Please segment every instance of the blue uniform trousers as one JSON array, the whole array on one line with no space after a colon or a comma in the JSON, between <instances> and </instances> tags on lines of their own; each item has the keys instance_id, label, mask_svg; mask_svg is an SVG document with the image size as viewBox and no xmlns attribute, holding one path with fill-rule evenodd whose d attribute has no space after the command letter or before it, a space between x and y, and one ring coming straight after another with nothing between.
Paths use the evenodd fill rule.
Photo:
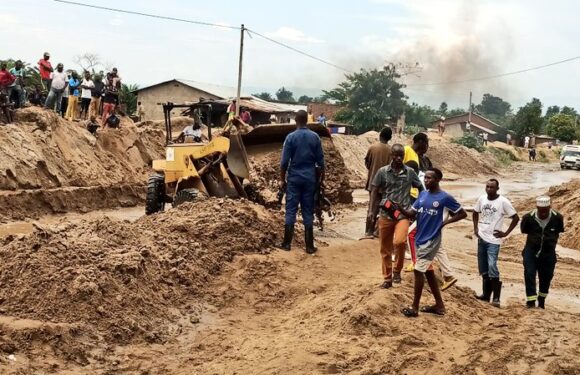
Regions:
<instances>
[{"instance_id":1,"label":"blue uniform trousers","mask_svg":"<svg viewBox=\"0 0 580 375\"><path fill-rule=\"evenodd\" d=\"M301 209L303 221L305 227L313 226L314 218L314 199L316 188L316 181L296 178L298 179L289 179L288 182L286 192L286 202L285 225L294 225L296 221L296 217L299 204Z\"/></svg>"}]
</instances>

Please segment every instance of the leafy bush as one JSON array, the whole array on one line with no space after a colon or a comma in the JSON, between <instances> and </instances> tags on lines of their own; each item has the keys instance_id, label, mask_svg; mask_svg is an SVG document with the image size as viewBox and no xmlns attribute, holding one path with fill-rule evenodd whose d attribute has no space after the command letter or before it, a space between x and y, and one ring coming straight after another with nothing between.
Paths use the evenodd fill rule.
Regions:
<instances>
[{"instance_id":1,"label":"leafy bush","mask_svg":"<svg viewBox=\"0 0 580 375\"><path fill-rule=\"evenodd\" d=\"M485 151L485 147L484 147L482 142L481 139L472 134L468 133L466 133L461 137L452 139L451 142L457 144L465 146L465 147L477 150L478 152L482 152Z\"/></svg>"},{"instance_id":2,"label":"leafy bush","mask_svg":"<svg viewBox=\"0 0 580 375\"><path fill-rule=\"evenodd\" d=\"M517 156L509 150L499 148L491 147L487 149L495 156L495 157L498 163L503 166L508 166L512 164L512 162L517 161L519 160Z\"/></svg>"},{"instance_id":3,"label":"leafy bush","mask_svg":"<svg viewBox=\"0 0 580 375\"><path fill-rule=\"evenodd\" d=\"M413 125L409 126L405 126L404 130L403 128L403 133L407 135L414 135L418 133L426 131L425 130L425 128L416 125Z\"/></svg>"}]
</instances>

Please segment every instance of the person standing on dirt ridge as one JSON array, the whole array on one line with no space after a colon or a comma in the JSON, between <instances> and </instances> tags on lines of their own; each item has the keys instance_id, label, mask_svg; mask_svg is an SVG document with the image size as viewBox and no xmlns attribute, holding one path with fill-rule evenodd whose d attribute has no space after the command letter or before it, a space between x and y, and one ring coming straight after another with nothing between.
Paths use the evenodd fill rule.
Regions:
<instances>
[{"instance_id":1,"label":"person standing on dirt ridge","mask_svg":"<svg viewBox=\"0 0 580 375\"><path fill-rule=\"evenodd\" d=\"M93 84L94 86L91 90L91 98L89 112L89 116L98 116L100 110L101 100L105 86L100 75L94 75L94 80Z\"/></svg>"},{"instance_id":2,"label":"person standing on dirt ridge","mask_svg":"<svg viewBox=\"0 0 580 375\"><path fill-rule=\"evenodd\" d=\"M424 284L426 278L436 302L434 306L427 306L419 311L440 315L445 315L445 308L439 287L439 283L435 275L432 264L441 246L442 238L442 229L447 225L462 220L468 215L455 198L440 188L440 182L444 176L438 168L430 168L425 175L425 183L427 190L422 192L411 208L396 207L407 217L417 219L417 233L416 237L417 261L414 271L414 295L412 307L403 308L401 312L408 317L418 317L419 307ZM447 208L453 215L444 220L444 212Z\"/></svg>"},{"instance_id":3,"label":"person standing on dirt ridge","mask_svg":"<svg viewBox=\"0 0 580 375\"><path fill-rule=\"evenodd\" d=\"M56 71L52 72L50 76L51 81L50 86L50 91L48 95L44 106L51 110L55 110L58 115L61 111L62 96L68 85L67 75L64 71L64 67L62 63L58 63L57 66Z\"/></svg>"},{"instance_id":4,"label":"person standing on dirt ridge","mask_svg":"<svg viewBox=\"0 0 580 375\"><path fill-rule=\"evenodd\" d=\"M536 299L540 308L545 309L545 302L554 273L557 260L556 251L556 247L560 233L564 233L564 220L562 215L551 208L551 201L549 196L541 196L536 199L536 209L524 215L520 226L522 234L526 234L527 238L522 254L523 258L525 283L527 300L527 307L532 308L536 307ZM536 293L536 273L539 280L539 294Z\"/></svg>"},{"instance_id":5,"label":"person standing on dirt ridge","mask_svg":"<svg viewBox=\"0 0 580 375\"><path fill-rule=\"evenodd\" d=\"M300 204L305 232L305 238L306 252L313 255L317 250L314 244L313 226L314 218L315 195L317 188L323 186L324 174L324 157L320 137L307 127L307 112L301 109L296 115L295 119L297 129L286 137L282 150L280 179L281 189L286 191L286 206L284 240L278 247L283 250L290 251L298 207Z\"/></svg>"},{"instance_id":6,"label":"person standing on dirt ridge","mask_svg":"<svg viewBox=\"0 0 580 375\"><path fill-rule=\"evenodd\" d=\"M52 80L51 74L54 71L51 64L49 60L51 55L47 52L45 52L42 59L40 59L38 63L39 67L39 72L41 77L41 81L44 88L50 93L51 86Z\"/></svg>"},{"instance_id":7,"label":"person standing on dirt ridge","mask_svg":"<svg viewBox=\"0 0 580 375\"><path fill-rule=\"evenodd\" d=\"M409 193L411 187L417 187L421 192L424 188L416 173L410 168L403 164L404 154L404 147L400 144L394 144L391 149L391 163L384 167L380 168L374 177L370 197L370 212L367 216L367 220L373 220L380 212L379 225L380 251L382 262L382 272L384 280L380 287L387 289L391 288L393 283L400 283L405 254L409 222L408 218L388 210L392 204L396 204L407 209L411 204L411 197ZM395 265L393 271L393 260L391 255L395 253Z\"/></svg>"},{"instance_id":8,"label":"person standing on dirt ridge","mask_svg":"<svg viewBox=\"0 0 580 375\"><path fill-rule=\"evenodd\" d=\"M16 60L14 68L10 69L10 73L16 78L15 80L9 88L10 93L9 98L15 92L18 99L18 105L14 108L21 108L26 106L26 93L24 89L26 75L25 74L24 66L21 60Z\"/></svg>"},{"instance_id":9,"label":"person standing on dirt ridge","mask_svg":"<svg viewBox=\"0 0 580 375\"><path fill-rule=\"evenodd\" d=\"M413 138L413 146L405 146L405 157L404 161L406 165L410 161L416 161L419 165L419 170L424 173L428 170L433 167L431 160L426 155L429 148L429 140L427 134L423 133L417 133ZM454 285L457 281L453 274L452 268L445 248L441 248L437 253L436 260L443 276L441 290L444 291ZM409 234L408 241L414 241L417 229L415 227ZM412 188L410 193L412 198L415 199L418 197L418 191ZM409 272L413 272L413 264L410 264L404 271ZM412 252L415 247L416 246L409 246ZM416 255L411 254L411 259L416 258Z\"/></svg>"},{"instance_id":10,"label":"person standing on dirt ridge","mask_svg":"<svg viewBox=\"0 0 580 375\"><path fill-rule=\"evenodd\" d=\"M441 116L438 124L438 128L439 136L443 137L445 130L445 117L443 116Z\"/></svg>"},{"instance_id":11,"label":"person standing on dirt ridge","mask_svg":"<svg viewBox=\"0 0 580 375\"><path fill-rule=\"evenodd\" d=\"M375 233L376 217L370 218L369 215L372 209L370 203L370 196L372 189L372 182L378 170L383 167L390 164L391 160L391 148L388 144L392 137L392 131L390 127L384 127L379 134L379 140L371 145L368 150L364 160L368 173L365 188L369 193L369 207L368 205L365 233L365 238L373 238Z\"/></svg>"},{"instance_id":12,"label":"person standing on dirt ridge","mask_svg":"<svg viewBox=\"0 0 580 375\"><path fill-rule=\"evenodd\" d=\"M502 239L508 236L513 230L519 222L519 216L509 200L503 196L498 195L499 185L499 180L491 178L487 181L485 189L487 194L480 196L473 210L473 217L474 234L478 239L478 266L479 272L482 278L482 294L475 298L484 301L489 302L493 292L492 306L500 307L500 299L502 284L499 271L497 264ZM507 230L503 232L503 222L505 217L511 218L511 222Z\"/></svg>"},{"instance_id":13,"label":"person standing on dirt ridge","mask_svg":"<svg viewBox=\"0 0 580 375\"><path fill-rule=\"evenodd\" d=\"M91 74L87 71L85 71L83 79L81 83L81 110L80 115L85 120L87 119L91 101L92 94L92 90L95 86L93 81L91 78Z\"/></svg>"},{"instance_id":14,"label":"person standing on dirt ridge","mask_svg":"<svg viewBox=\"0 0 580 375\"><path fill-rule=\"evenodd\" d=\"M79 89L80 83L78 75L76 71L72 71L68 86L69 90L69 95L68 104L65 116L66 119L70 121L74 121L77 119L78 111L78 100L80 96L80 91Z\"/></svg>"}]
</instances>

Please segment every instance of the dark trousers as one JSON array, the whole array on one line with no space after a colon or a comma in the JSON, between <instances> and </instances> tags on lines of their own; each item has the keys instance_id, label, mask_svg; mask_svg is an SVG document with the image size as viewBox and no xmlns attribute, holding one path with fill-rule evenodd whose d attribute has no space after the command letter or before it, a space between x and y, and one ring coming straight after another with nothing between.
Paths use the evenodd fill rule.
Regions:
<instances>
[{"instance_id":1,"label":"dark trousers","mask_svg":"<svg viewBox=\"0 0 580 375\"><path fill-rule=\"evenodd\" d=\"M535 249L524 249L523 255L524 271L527 301L535 301L539 295L540 297L547 297L551 281L553 277L556 263L556 254L541 254L537 258ZM536 274L539 280L539 294L536 291Z\"/></svg>"},{"instance_id":2,"label":"dark trousers","mask_svg":"<svg viewBox=\"0 0 580 375\"><path fill-rule=\"evenodd\" d=\"M294 225L296 221L296 217L299 204L302 212L303 222L305 227L313 226L314 218L314 197L316 189L316 181L297 179L288 181L286 192L286 202L285 225Z\"/></svg>"}]
</instances>

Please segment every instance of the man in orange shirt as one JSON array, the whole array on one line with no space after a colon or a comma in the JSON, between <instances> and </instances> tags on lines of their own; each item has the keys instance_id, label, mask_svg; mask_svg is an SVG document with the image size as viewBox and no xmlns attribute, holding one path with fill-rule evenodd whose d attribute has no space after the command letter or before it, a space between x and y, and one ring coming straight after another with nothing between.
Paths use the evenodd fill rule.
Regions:
<instances>
[{"instance_id":1,"label":"man in orange shirt","mask_svg":"<svg viewBox=\"0 0 580 375\"><path fill-rule=\"evenodd\" d=\"M45 52L42 59L40 59L38 63L39 65L39 70L42 82L45 89L50 93L51 83L52 82L51 75L53 69L49 60L51 55L47 52Z\"/></svg>"}]
</instances>

